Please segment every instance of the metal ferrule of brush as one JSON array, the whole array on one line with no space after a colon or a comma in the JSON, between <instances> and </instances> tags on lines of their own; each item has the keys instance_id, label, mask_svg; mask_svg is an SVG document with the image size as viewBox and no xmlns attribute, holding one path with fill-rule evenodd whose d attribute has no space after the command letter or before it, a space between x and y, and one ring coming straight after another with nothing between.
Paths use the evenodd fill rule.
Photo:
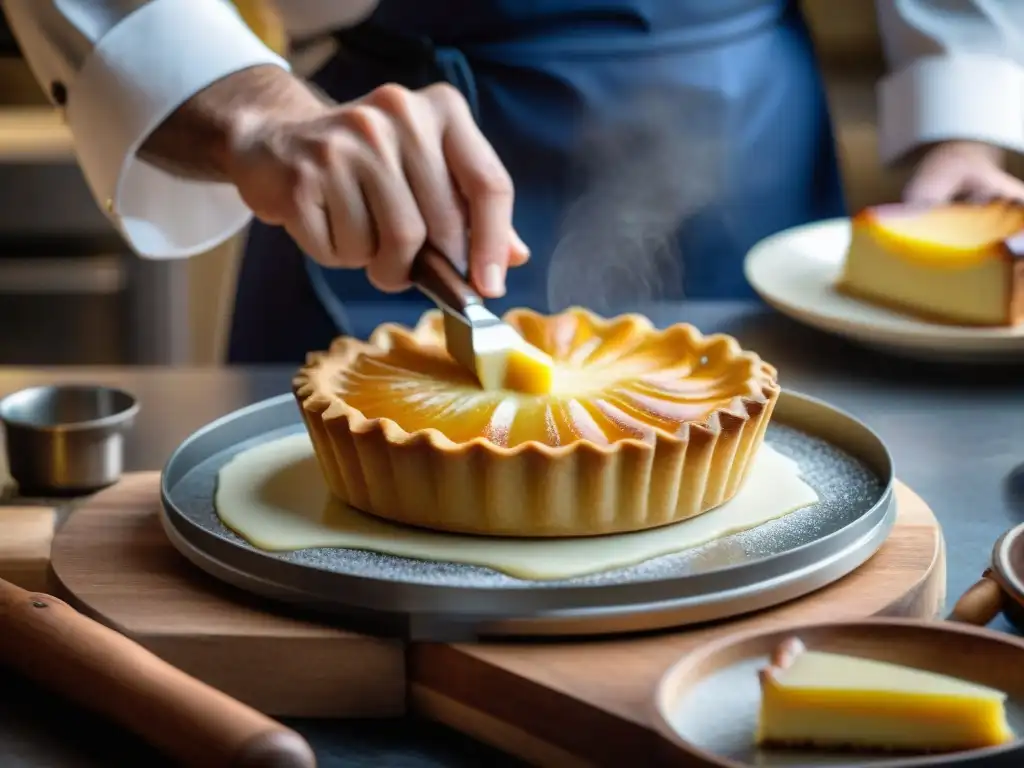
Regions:
<instances>
[{"instance_id":1,"label":"metal ferrule of brush","mask_svg":"<svg viewBox=\"0 0 1024 768\"><path fill-rule=\"evenodd\" d=\"M478 341L479 331L501 321L484 307L483 300L451 261L433 246L426 244L416 257L411 272L411 279L415 286L432 300L443 312L446 346L448 351L462 366L475 373L477 358L474 342Z\"/></svg>"},{"instance_id":2,"label":"metal ferrule of brush","mask_svg":"<svg viewBox=\"0 0 1024 768\"><path fill-rule=\"evenodd\" d=\"M480 348L492 346L491 337L495 330L504 325L501 320L483 306L482 302L466 306L462 312L456 312L445 309L443 317L446 347L450 355L464 367L475 372L479 355L489 350Z\"/></svg>"}]
</instances>

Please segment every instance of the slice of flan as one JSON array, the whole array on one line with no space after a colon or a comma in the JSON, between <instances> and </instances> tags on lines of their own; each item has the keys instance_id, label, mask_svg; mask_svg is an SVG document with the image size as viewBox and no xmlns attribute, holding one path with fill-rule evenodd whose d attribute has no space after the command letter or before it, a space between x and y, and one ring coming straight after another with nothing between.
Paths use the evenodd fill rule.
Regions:
<instances>
[{"instance_id":1,"label":"slice of flan","mask_svg":"<svg viewBox=\"0 0 1024 768\"><path fill-rule=\"evenodd\" d=\"M756 743L763 746L903 752L948 752L999 745L1016 739L1005 718L1005 693L947 676L875 660L807 650L799 639L791 638L778 648L769 666L761 670L761 702Z\"/></svg>"},{"instance_id":2,"label":"slice of flan","mask_svg":"<svg viewBox=\"0 0 1024 768\"><path fill-rule=\"evenodd\" d=\"M1012 326L1024 321L1024 205L1001 201L978 205L951 204L930 208L890 205L866 209L853 218L851 243L837 289L844 294L933 322L973 326Z\"/></svg>"}]
</instances>

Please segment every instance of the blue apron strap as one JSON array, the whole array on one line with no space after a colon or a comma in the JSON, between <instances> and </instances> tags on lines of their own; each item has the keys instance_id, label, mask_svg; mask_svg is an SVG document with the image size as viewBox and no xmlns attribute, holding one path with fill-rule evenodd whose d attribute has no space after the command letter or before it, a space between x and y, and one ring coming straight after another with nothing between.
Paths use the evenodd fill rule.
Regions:
<instances>
[{"instance_id":1,"label":"blue apron strap","mask_svg":"<svg viewBox=\"0 0 1024 768\"><path fill-rule=\"evenodd\" d=\"M331 318L340 333L349 334L354 332L354 327L350 320L342 302L338 298L330 287L326 277L326 269L307 255L303 254L305 268L315 295Z\"/></svg>"},{"instance_id":2,"label":"blue apron strap","mask_svg":"<svg viewBox=\"0 0 1024 768\"><path fill-rule=\"evenodd\" d=\"M369 21L354 27L337 31L332 35L342 49L357 59L380 62L402 71L406 82L414 83L414 87L424 87L441 79L458 88L468 102L474 116L478 119L479 102L477 85L471 66L464 52L453 46L435 46L431 39L398 33L382 28Z\"/></svg>"},{"instance_id":3,"label":"blue apron strap","mask_svg":"<svg viewBox=\"0 0 1024 768\"><path fill-rule=\"evenodd\" d=\"M437 66L444 78L461 92L468 103L475 120L479 121L479 100L476 80L468 60L463 52L457 48L451 47L441 47L436 49L434 53Z\"/></svg>"}]
</instances>

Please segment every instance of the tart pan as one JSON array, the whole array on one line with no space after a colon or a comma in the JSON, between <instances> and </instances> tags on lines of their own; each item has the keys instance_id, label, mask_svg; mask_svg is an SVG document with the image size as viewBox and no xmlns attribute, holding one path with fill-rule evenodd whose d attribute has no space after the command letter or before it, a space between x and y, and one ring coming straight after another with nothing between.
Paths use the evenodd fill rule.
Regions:
<instances>
[{"instance_id":1,"label":"tart pan","mask_svg":"<svg viewBox=\"0 0 1024 768\"><path fill-rule=\"evenodd\" d=\"M658 629L730 617L772 606L814 591L853 571L879 549L896 518L891 457L879 437L854 417L807 396L785 391L780 397L766 438L776 449L796 460L806 480L818 491L821 502L754 529L632 567L565 581L541 582L518 580L481 567L422 561L348 549L324 548L277 554L259 550L224 527L213 508L218 469L243 449L304 430L295 399L288 393L225 416L191 436L172 454L161 477L162 524L173 545L200 569L243 590L318 612L326 612L357 630L418 640L458 641L490 636L585 635Z\"/></svg>"},{"instance_id":2,"label":"tart pan","mask_svg":"<svg viewBox=\"0 0 1024 768\"><path fill-rule=\"evenodd\" d=\"M861 621L799 625L730 635L697 648L671 667L658 684L653 704L658 731L663 737L658 764L724 768L774 767L801 768L922 768L926 766L975 766L989 768L1018 768L1024 764L1024 742L1018 741L997 747L952 753L905 757L812 751L760 750L752 743L761 694L756 670L766 665L771 654L784 639L797 635L809 648L853 655L912 666L992 687L1007 693L1007 715L1011 729L1024 736L1024 640L1003 633L950 622L892 619L870 619Z\"/></svg>"}]
</instances>

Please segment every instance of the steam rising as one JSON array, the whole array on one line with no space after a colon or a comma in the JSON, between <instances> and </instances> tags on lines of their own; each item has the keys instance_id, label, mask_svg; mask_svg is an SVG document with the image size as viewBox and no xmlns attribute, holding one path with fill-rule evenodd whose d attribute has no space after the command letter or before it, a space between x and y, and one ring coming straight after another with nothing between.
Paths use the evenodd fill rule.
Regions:
<instances>
[{"instance_id":1,"label":"steam rising","mask_svg":"<svg viewBox=\"0 0 1024 768\"><path fill-rule=\"evenodd\" d=\"M609 314L652 301L683 298L683 266L677 239L682 226L721 195L726 170L723 155L724 111L720 97L694 89L649 92L620 105L616 115L585 127L579 140L578 173L583 191L566 212L549 270L547 292L549 307L554 312L576 303L600 313Z\"/></svg>"}]
</instances>

